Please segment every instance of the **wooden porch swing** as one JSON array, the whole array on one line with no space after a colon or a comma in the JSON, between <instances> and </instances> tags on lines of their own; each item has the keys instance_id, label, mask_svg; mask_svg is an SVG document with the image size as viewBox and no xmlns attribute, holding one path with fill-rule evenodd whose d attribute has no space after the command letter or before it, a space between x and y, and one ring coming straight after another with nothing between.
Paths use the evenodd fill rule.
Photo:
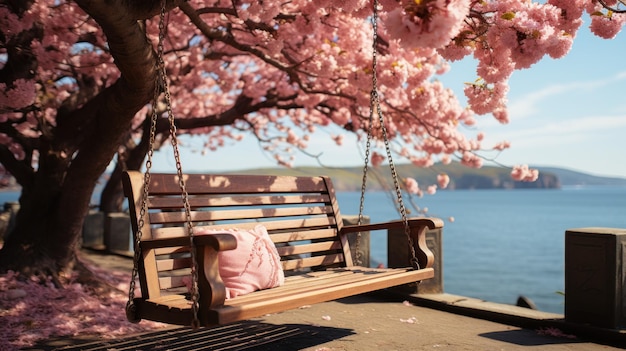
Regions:
<instances>
[{"instance_id":1,"label":"wooden porch swing","mask_svg":"<svg viewBox=\"0 0 626 351\"><path fill-rule=\"evenodd\" d=\"M165 88L166 103L177 170L177 174L150 174L157 117L155 104L152 110L150 145L145 174L135 171L126 172L123 179L124 191L128 200L135 247L134 264L126 310L129 321L136 322L145 319L179 325L190 325L194 327L219 325L349 296L416 282L433 277L433 255L426 246L425 230L443 227L442 221L435 218L407 218L380 108L376 81L377 0L374 0L373 87L371 94L369 125L358 225L343 225L332 182L327 176L312 177L245 175L183 174L178 149L174 122L163 59L163 28L165 9L161 9L158 51L158 83ZM201 231L230 229L249 230L262 224L275 246L285 278L282 285L229 298L219 266L218 255L237 248L237 239L228 231L214 233L210 235L198 235ZM362 224L364 202L374 111L377 113L384 137L389 163L397 194L402 220L376 224ZM405 232L411 257L403 268L371 268L361 265L358 247L361 232L403 228ZM352 257L348 236L356 233L357 257ZM135 294L137 277L141 288L141 297ZM159 95L157 89L153 104Z\"/></svg>"}]
</instances>

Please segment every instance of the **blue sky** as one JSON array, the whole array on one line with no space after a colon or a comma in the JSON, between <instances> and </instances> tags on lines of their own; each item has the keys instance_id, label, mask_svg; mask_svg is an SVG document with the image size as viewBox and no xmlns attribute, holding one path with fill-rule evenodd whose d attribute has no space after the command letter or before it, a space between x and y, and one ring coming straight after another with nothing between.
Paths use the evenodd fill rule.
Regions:
<instances>
[{"instance_id":1,"label":"blue sky","mask_svg":"<svg viewBox=\"0 0 626 351\"><path fill-rule=\"evenodd\" d=\"M490 116L480 116L476 129L467 129L468 135L480 130L486 133L485 146L504 139L512 143L511 148L498 155L497 162L506 165L524 164L561 167L593 174L626 178L626 64L626 34L620 33L614 40L604 40L590 34L587 21L579 31L571 52L564 58L557 60L546 58L529 69L515 72L511 78L509 96L510 124L501 126ZM181 150L184 171L207 171L214 172L276 166L274 160L262 152L253 138L247 137L242 141L202 156L192 147ZM313 154L321 153L320 160L327 166L360 166L363 161L361 148L349 134L345 134L347 140L342 147L337 147L323 130L309 141L309 152ZM475 81L475 64L468 61L454 64L451 71L440 79L462 97L463 83ZM153 170L170 171L174 169L173 156L168 146L168 151L155 153ZM318 165L315 160L303 154L297 154L295 166ZM201 139L183 141L188 145L202 145Z\"/></svg>"}]
</instances>

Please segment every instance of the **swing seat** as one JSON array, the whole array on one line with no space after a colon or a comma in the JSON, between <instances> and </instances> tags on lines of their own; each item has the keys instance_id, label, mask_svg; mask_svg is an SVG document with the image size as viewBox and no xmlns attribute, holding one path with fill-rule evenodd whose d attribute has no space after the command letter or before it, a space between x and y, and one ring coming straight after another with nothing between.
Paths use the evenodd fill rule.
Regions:
<instances>
[{"instance_id":1,"label":"swing seat","mask_svg":"<svg viewBox=\"0 0 626 351\"><path fill-rule=\"evenodd\" d=\"M194 174L184 175L194 232L204 229L251 229L260 224L265 226L278 251L286 279L282 286L258 291L226 299L225 287L219 273L218 251L234 249L237 245L235 237L231 234L195 235L193 247L186 233L187 220L178 180L176 174L151 174L147 204L148 210L144 215L140 241L141 253L138 264L138 276L142 295L134 299L137 318L179 325L192 325L193 310L184 279L189 277L192 265L190 248L195 249L197 264L199 300L197 316L201 326L221 325L349 296L417 282L434 276L434 256L426 245L425 235L427 228L433 229L443 227L442 221L435 218L421 218L409 219L410 232L420 269L414 269L409 261L403 268L372 268L355 266L347 236L351 233L406 228L403 220L378 224L343 225L332 183L328 177L308 177L253 175L220 175ZM134 171L124 173L123 184L128 199L132 230L136 239L140 221L144 183L144 174Z\"/></svg>"}]
</instances>

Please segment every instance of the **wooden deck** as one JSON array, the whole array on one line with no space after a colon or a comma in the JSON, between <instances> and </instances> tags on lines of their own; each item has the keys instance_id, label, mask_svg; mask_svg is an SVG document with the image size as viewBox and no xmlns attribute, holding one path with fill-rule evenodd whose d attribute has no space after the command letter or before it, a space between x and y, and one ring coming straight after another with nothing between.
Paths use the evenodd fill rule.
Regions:
<instances>
[{"instance_id":1,"label":"wooden deck","mask_svg":"<svg viewBox=\"0 0 626 351\"><path fill-rule=\"evenodd\" d=\"M459 296L444 294L437 294L430 297L410 296L406 298L415 305L403 304L404 300L379 294L366 294L319 304L213 328L201 328L194 331L187 327L179 327L109 340L62 339L50 340L27 350L185 350L251 350L255 351L298 350L310 351L321 350L357 350L361 351L398 350L443 350L450 351L473 350L496 350L519 351L537 350L548 351L588 351L593 350L614 351L626 348L626 334L620 331L595 329L583 326L576 327L563 322L562 316ZM563 333L562 337L554 336L557 332Z\"/></svg>"}]
</instances>

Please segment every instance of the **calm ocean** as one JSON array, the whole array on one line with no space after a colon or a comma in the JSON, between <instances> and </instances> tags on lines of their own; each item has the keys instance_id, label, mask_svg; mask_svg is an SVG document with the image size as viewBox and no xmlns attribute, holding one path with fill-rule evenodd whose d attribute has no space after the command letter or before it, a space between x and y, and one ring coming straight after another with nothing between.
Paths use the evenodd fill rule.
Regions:
<instances>
[{"instance_id":1,"label":"calm ocean","mask_svg":"<svg viewBox=\"0 0 626 351\"><path fill-rule=\"evenodd\" d=\"M601 227L626 228L626 187L569 187L558 190L470 190L440 191L434 196L426 196L415 200L420 207L427 207L430 216L446 219L443 234L443 271L445 292L502 303L515 304L519 295L523 295L533 300L540 310L558 313L564 312L564 297L557 292L564 292L564 234L567 229L586 227ZM401 218L391 207L388 193L367 193L364 212L375 222ZM343 215L358 213L359 193L339 193L338 200ZM372 260L386 263L386 239L381 231L378 235L372 235ZM447 221L448 217L454 217L454 222Z\"/></svg>"},{"instance_id":2,"label":"calm ocean","mask_svg":"<svg viewBox=\"0 0 626 351\"><path fill-rule=\"evenodd\" d=\"M564 234L567 229L585 227L603 227L626 228L626 187L569 187L558 190L470 190L440 191L434 196L427 195L414 201L421 207L428 207L430 216L446 219L443 234L444 292L514 305L519 295L523 295L533 300L540 310L559 313L563 313L565 299L558 292L564 292ZM389 194L382 192L367 193L364 213L370 217L372 223L400 218L393 208ZM337 197L343 215L358 214L360 193L356 192L340 192ZM374 262L386 263L386 238L384 232L376 232L371 237L371 255ZM17 200L19 193L0 192L0 203ZM454 222L447 221L448 217L454 217Z\"/></svg>"}]
</instances>

